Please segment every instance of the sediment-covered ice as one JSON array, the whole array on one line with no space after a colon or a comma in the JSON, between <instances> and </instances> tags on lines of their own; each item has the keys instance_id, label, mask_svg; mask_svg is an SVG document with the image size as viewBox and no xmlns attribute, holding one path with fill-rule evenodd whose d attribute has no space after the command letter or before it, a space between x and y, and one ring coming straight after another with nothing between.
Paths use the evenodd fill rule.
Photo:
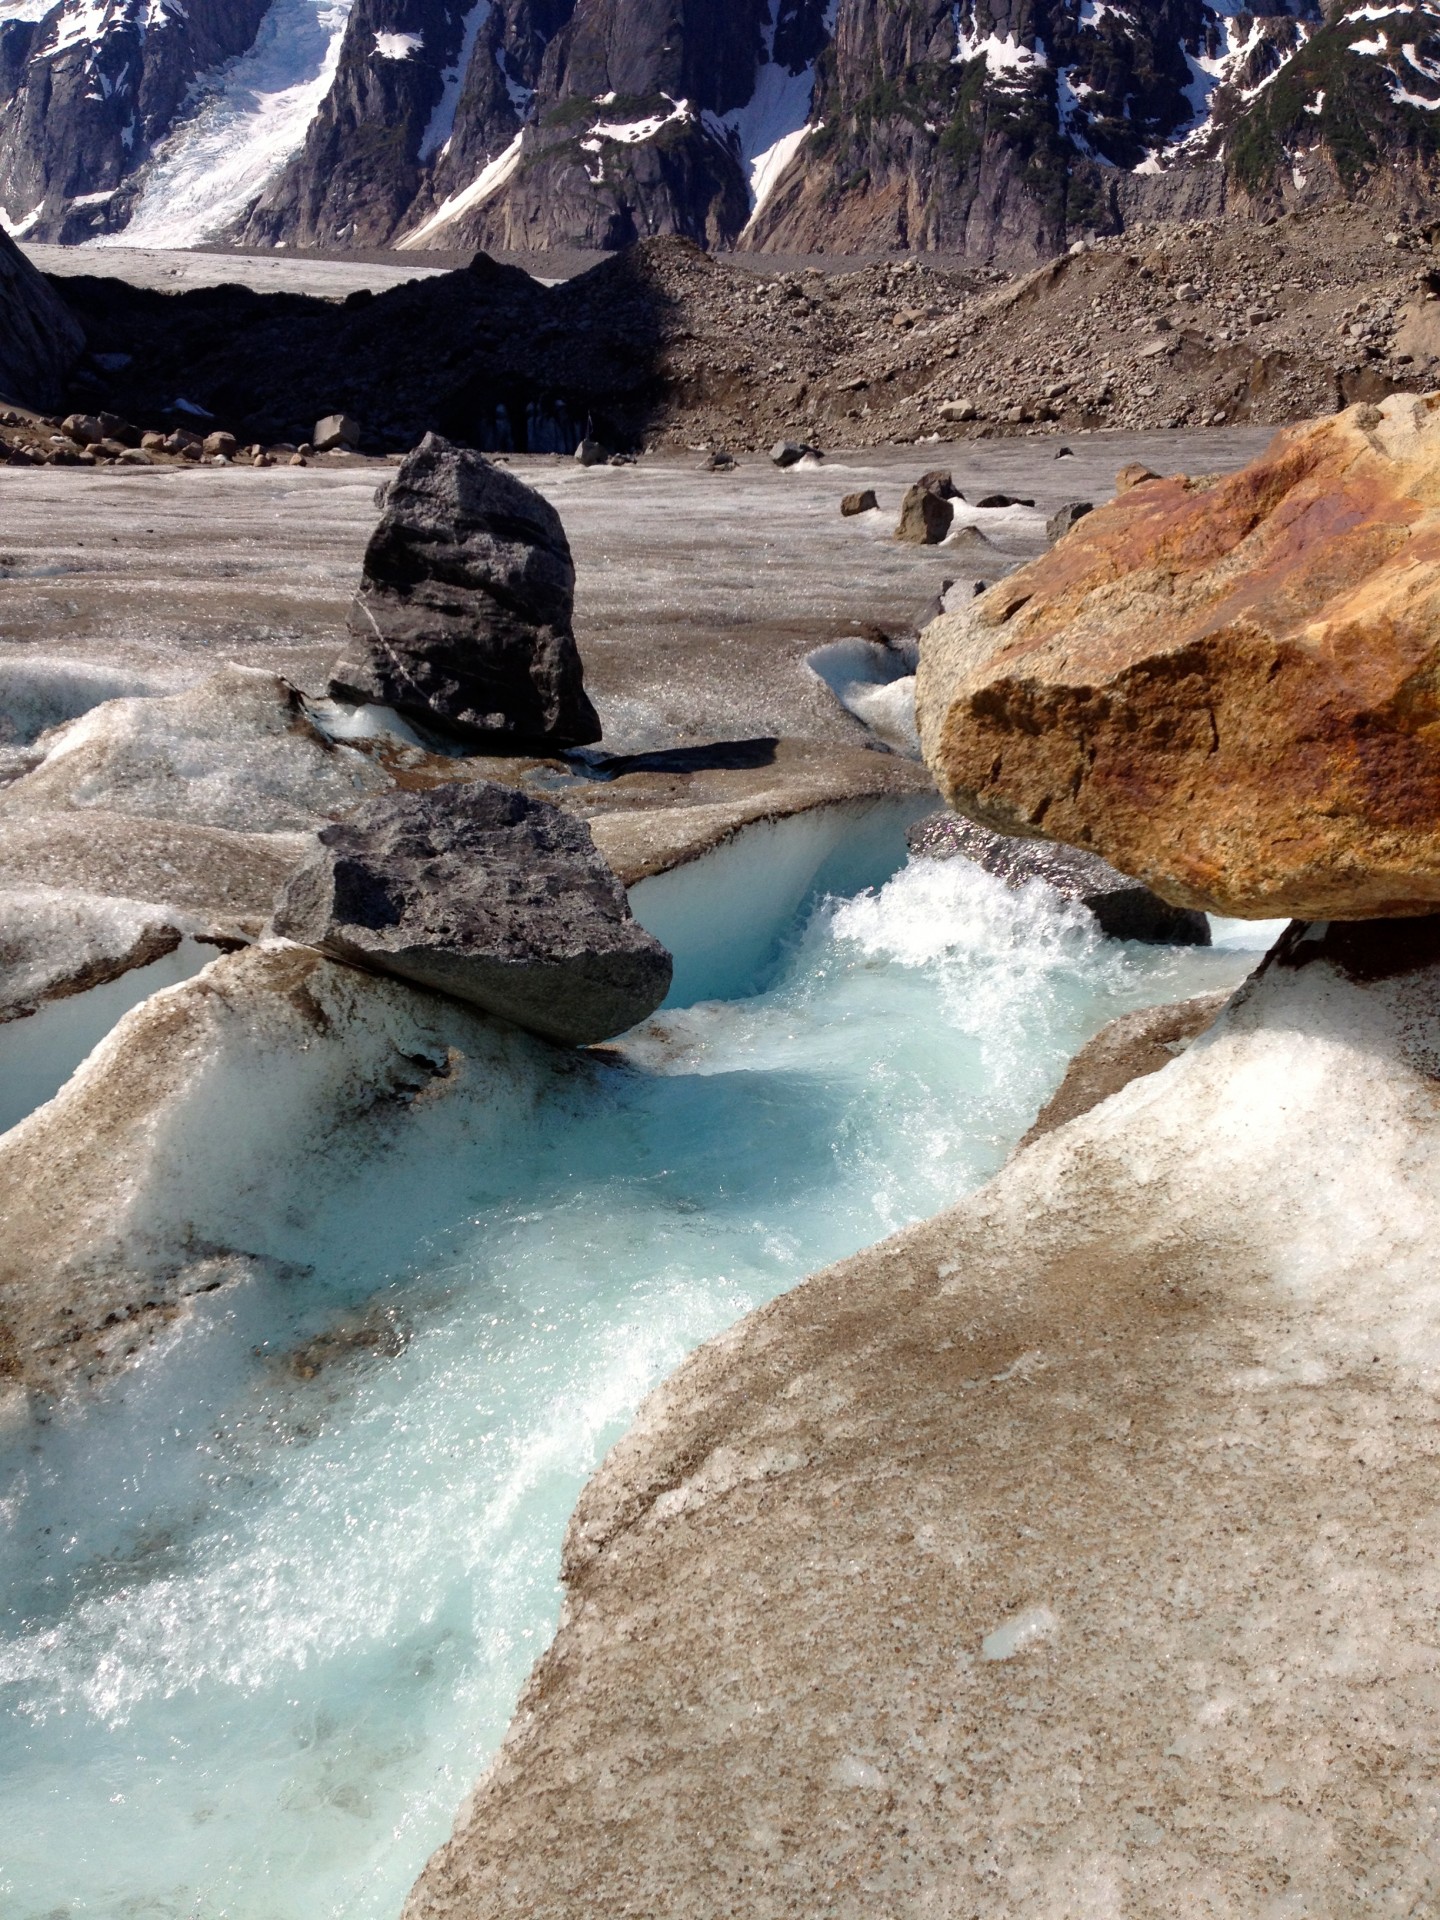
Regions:
<instances>
[{"instance_id":1,"label":"sediment-covered ice","mask_svg":"<svg viewBox=\"0 0 1440 1920\"><path fill-rule=\"evenodd\" d=\"M861 1920L881 1885L890 1910L1030 1920L1077 1915L1342 1914L1360 1902L1418 1915L1435 1904L1431 1781L1440 1740L1434 1533L1440 1310L1434 1251L1440 1231L1440 951L1431 922L1298 928L1185 1053L1027 1148L969 1199L809 1280L699 1352L652 1397L582 1495L566 1539L567 1616L508 1736L404 1911L492 1920L521 1884L535 1913L684 1910L716 1885L745 1885L747 1909L784 1911L795 1885L846 1888L834 1911ZM664 1798L665 1822L616 1817Z\"/></svg>"},{"instance_id":2,"label":"sediment-covered ice","mask_svg":"<svg viewBox=\"0 0 1440 1920\"><path fill-rule=\"evenodd\" d=\"M199 685L168 697L114 700L95 707L39 742L46 754L37 767L4 790L6 810L91 809L252 833L301 832L391 787L391 779L371 756L331 740L310 722L297 692L274 673L230 664Z\"/></svg>"},{"instance_id":3,"label":"sediment-covered ice","mask_svg":"<svg viewBox=\"0 0 1440 1920\"><path fill-rule=\"evenodd\" d=\"M19 1911L212 1908L236 1920L395 1920L405 1888L451 1822L556 1619L559 1540L577 1492L646 1390L696 1343L821 1263L930 1212L998 1167L1077 1045L1115 1011L1236 981L1246 963L1220 953L1120 948L1042 895L1018 897L981 872L914 865L848 905L822 905L783 936L780 908L856 853L822 821L792 823L806 849L766 899L778 829L752 830L675 876L674 924L697 931L692 977L722 971L710 937L727 915L758 971L728 968L734 998L669 1009L595 1058L562 1055L422 995L285 949L239 954L134 1009L57 1098L0 1143L10 1283L29 1303L36 1270L83 1278L86 1305L120 1311L126 1260L165 1338L86 1409L71 1405L0 1446L0 1520L14 1608L0 1636L0 1789L7 1811L6 1892ZM141 1329L133 1317L100 1329L113 1363ZM21 1189L17 1140L47 1180Z\"/></svg>"},{"instance_id":4,"label":"sediment-covered ice","mask_svg":"<svg viewBox=\"0 0 1440 1920\"><path fill-rule=\"evenodd\" d=\"M898 650L854 635L828 643L808 654L806 664L827 686L839 702L888 746L918 759L919 740L915 719L915 660Z\"/></svg>"}]
</instances>

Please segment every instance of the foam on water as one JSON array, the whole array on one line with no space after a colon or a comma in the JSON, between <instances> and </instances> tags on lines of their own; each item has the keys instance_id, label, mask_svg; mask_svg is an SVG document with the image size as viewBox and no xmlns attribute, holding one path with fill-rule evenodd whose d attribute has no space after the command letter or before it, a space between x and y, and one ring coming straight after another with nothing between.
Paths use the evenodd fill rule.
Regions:
<instances>
[{"instance_id":1,"label":"foam on water","mask_svg":"<svg viewBox=\"0 0 1440 1920\"><path fill-rule=\"evenodd\" d=\"M554 1628L560 1539L579 1487L649 1387L699 1341L810 1271L951 1200L996 1169L1083 1039L1122 1009L1236 982L1247 963L1232 952L1121 947L1039 885L1017 894L960 861L911 865L880 889L803 914L763 992L665 1010L614 1051L538 1078L484 1151L442 1107L390 1153L337 1176L293 1222L297 1267L209 1301L196 1323L87 1411L60 1409L0 1447L0 1548L8 1600L0 1658L1 1908L9 1920L142 1914L188 1920L389 1920L500 1737L525 1674Z\"/></svg>"}]
</instances>

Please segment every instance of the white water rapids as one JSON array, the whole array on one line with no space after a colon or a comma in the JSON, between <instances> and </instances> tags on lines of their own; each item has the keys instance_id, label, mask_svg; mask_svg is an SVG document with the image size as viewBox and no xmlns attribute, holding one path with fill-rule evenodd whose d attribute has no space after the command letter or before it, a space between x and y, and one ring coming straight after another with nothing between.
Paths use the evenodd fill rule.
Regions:
<instances>
[{"instance_id":1,"label":"white water rapids","mask_svg":"<svg viewBox=\"0 0 1440 1920\"><path fill-rule=\"evenodd\" d=\"M879 889L801 909L779 961L753 953L725 997L664 1011L597 1062L539 1087L501 1162L427 1144L344 1176L295 1226L294 1275L215 1297L181 1337L86 1409L61 1410L0 1440L0 1541L5 1609L0 1645L0 1910L11 1920L143 1915L153 1920L390 1920L501 1736L525 1674L554 1628L560 1537L580 1486L652 1385L698 1342L812 1270L944 1205L994 1172L1084 1039L1118 1011L1236 983L1248 961L1233 950L1148 949L1101 940L1086 915L1037 885L1017 895L962 861L912 864ZM316 1339L339 1326L359 1343Z\"/></svg>"}]
</instances>

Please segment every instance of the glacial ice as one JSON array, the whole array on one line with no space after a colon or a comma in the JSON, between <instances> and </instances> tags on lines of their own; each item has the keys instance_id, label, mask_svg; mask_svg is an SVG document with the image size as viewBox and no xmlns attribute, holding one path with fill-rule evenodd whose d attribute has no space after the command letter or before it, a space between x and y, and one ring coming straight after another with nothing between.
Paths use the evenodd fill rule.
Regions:
<instances>
[{"instance_id":1,"label":"glacial ice","mask_svg":"<svg viewBox=\"0 0 1440 1920\"><path fill-rule=\"evenodd\" d=\"M240 216L299 149L337 70L351 0L273 0L250 49L203 76L194 89L190 115L177 121L150 162L134 211L123 231L87 244L190 248L214 237Z\"/></svg>"},{"instance_id":2,"label":"glacial ice","mask_svg":"<svg viewBox=\"0 0 1440 1920\"><path fill-rule=\"evenodd\" d=\"M254 1920L392 1920L419 1865L445 1831L555 1622L559 1539L579 1486L644 1394L695 1343L816 1266L932 1210L995 1170L1080 1041L1125 1007L1234 983L1247 963L1231 953L1120 947L1038 887L1018 895L964 863L913 863L875 891L812 906L818 888L880 878L891 817L857 848L854 822L808 817L746 832L701 862L633 889L641 919L676 938L688 998L591 1060L556 1059L520 1036L463 1085L436 1078L444 1027L407 1037L406 990L366 982L392 1011L335 1015L337 1037L302 1055L240 1047L235 1016L216 1008L215 1040L193 1060L196 1096L168 1114L160 1144L170 1172L140 1200L149 1234L173 1219L258 1255L246 1283L197 1300L169 1345L99 1398L0 1436L0 1546L11 1603L0 1636L0 1790L8 1815L1 1882L8 1916L145 1911ZM428 1053L412 1096L354 1104L328 1132L314 1124L328 1075L357 1089L398 1046Z\"/></svg>"},{"instance_id":3,"label":"glacial ice","mask_svg":"<svg viewBox=\"0 0 1440 1920\"><path fill-rule=\"evenodd\" d=\"M815 649L807 656L806 665L824 682L842 706L865 724L884 744L913 757L919 757L919 741L915 718L915 660L899 650L852 635Z\"/></svg>"},{"instance_id":4,"label":"glacial ice","mask_svg":"<svg viewBox=\"0 0 1440 1920\"><path fill-rule=\"evenodd\" d=\"M189 978L216 957L214 949L186 939L165 956L79 994L48 1002L26 1017L0 1023L0 1135L52 1097L125 1013L161 989Z\"/></svg>"},{"instance_id":5,"label":"glacial ice","mask_svg":"<svg viewBox=\"0 0 1440 1920\"><path fill-rule=\"evenodd\" d=\"M389 777L372 757L344 745L334 746L309 723L294 691L278 675L229 663L203 683L171 696L114 700L95 707L38 743L47 750L40 764L6 791L7 808L91 808L251 833L281 833L307 830L392 785Z\"/></svg>"}]
</instances>

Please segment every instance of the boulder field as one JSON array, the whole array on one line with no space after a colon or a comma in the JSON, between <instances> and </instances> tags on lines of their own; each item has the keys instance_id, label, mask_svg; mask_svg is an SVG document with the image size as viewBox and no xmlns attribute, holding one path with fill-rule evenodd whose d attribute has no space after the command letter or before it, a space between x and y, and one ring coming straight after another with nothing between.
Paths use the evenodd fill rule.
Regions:
<instances>
[{"instance_id":1,"label":"boulder field","mask_svg":"<svg viewBox=\"0 0 1440 1920\"><path fill-rule=\"evenodd\" d=\"M1042 836L1094 851L1179 906L1252 917L1363 918L1432 913L1440 903L1440 738L1434 689L1440 641L1440 397L1397 396L1281 432L1263 457L1224 480L1144 477L1077 523L1049 552L924 631L917 685L917 715L925 757L954 808L999 832Z\"/></svg>"}]
</instances>

